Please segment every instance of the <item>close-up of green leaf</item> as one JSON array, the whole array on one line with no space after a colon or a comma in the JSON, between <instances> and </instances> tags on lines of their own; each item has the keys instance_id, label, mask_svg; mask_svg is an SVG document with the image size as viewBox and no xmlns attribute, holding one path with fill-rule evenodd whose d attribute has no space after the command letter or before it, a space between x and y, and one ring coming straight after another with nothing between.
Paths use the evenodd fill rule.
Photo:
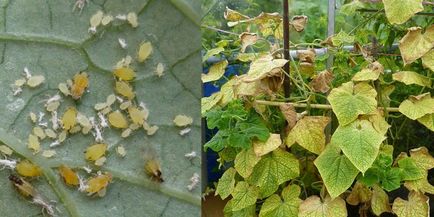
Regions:
<instances>
[{"instance_id":1,"label":"close-up of green leaf","mask_svg":"<svg viewBox=\"0 0 434 217\"><path fill-rule=\"evenodd\" d=\"M42 177L26 179L55 209L56 216L74 217L103 216L117 217L126 216L200 216L200 182L191 188L193 174L200 174L201 163L199 158L188 159L183 155L193 152L200 153L200 100L201 94L200 73L201 69L200 44L200 2L181 0L129 0L125 1L109 0L81 0L55 1L5 0L0 2L0 9L3 15L0 19L0 68L2 89L0 95L4 102L0 110L0 141L13 150L13 154L7 159L26 159L41 168ZM74 107L83 115L99 120L94 105L105 101L108 96L116 93L113 70L117 63L128 55L132 57L131 67L135 72L135 80L129 81L135 93L133 104L143 103L149 111L148 124L159 128L155 135L147 135L142 126L127 136L121 136L122 130L114 128L105 128L102 133L103 141L107 144L106 161L102 166L95 166L92 162L86 161L84 151L96 141L91 133L85 135L81 133L69 134L63 142L54 147L49 147L54 140L47 138L40 141L40 153L35 153L27 148L27 139L36 125L45 128L44 121L51 127L50 114L45 111L44 104L51 97L58 93L61 97L58 113L60 119L68 107ZM5 169L0 171L0 216L44 216L42 208L18 192L7 178L13 171ZM102 197L86 195L74 187L67 186L58 173L58 167L63 164L76 170L81 178L87 179L95 175L98 171L111 173L112 179ZM59 92L58 85L72 78L79 72L87 72L89 82L87 90L76 100ZM23 86L21 93L14 93L10 86L23 77L25 71L32 75L42 75L45 79L40 85L33 87ZM161 183L151 179L145 172L145 159L151 149L161 166ZM191 131L183 136L179 135L182 128L175 125L172 120L178 115L185 115L192 118ZM136 61L137 53L142 42L150 42L153 50L144 62ZM100 10L107 16L92 34L90 20ZM137 14L138 27L134 27L123 18L130 12ZM50 158L43 157L41 152L49 149L57 153ZM164 74L160 77L155 73L158 64L164 65ZM125 148L126 154L123 158L115 152L120 145ZM33 124L29 116L32 111L41 119ZM82 167L90 167L93 171L89 175ZM119 109L113 105L111 109Z\"/></svg>"}]
</instances>

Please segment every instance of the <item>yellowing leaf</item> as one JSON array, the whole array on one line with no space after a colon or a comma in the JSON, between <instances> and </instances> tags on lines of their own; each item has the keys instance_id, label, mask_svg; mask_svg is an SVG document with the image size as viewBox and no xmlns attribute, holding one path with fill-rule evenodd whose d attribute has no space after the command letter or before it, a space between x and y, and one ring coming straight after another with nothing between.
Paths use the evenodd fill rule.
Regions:
<instances>
[{"instance_id":1,"label":"yellowing leaf","mask_svg":"<svg viewBox=\"0 0 434 217\"><path fill-rule=\"evenodd\" d=\"M142 42L137 53L137 58L138 62L143 62L147 59L148 59L150 55L151 55L153 51L152 44L149 42Z\"/></svg>"},{"instance_id":2,"label":"yellowing leaf","mask_svg":"<svg viewBox=\"0 0 434 217\"><path fill-rule=\"evenodd\" d=\"M298 32L302 32L305 28L306 25L308 21L308 17L303 15L298 15L300 16L294 16L292 19L291 24L296 31Z\"/></svg>"},{"instance_id":3,"label":"yellowing leaf","mask_svg":"<svg viewBox=\"0 0 434 217\"><path fill-rule=\"evenodd\" d=\"M27 160L23 160L16 165L16 169L19 175L20 174L21 176L30 177L36 177L41 175L42 173L42 171L39 166L36 165Z\"/></svg>"},{"instance_id":4,"label":"yellowing leaf","mask_svg":"<svg viewBox=\"0 0 434 217\"><path fill-rule=\"evenodd\" d=\"M262 205L259 215L259 217L298 217L298 209L300 205L301 201L299 198L300 191L300 187L296 185L290 185L282 190L282 200L279 195L275 194L267 198Z\"/></svg>"},{"instance_id":5,"label":"yellowing leaf","mask_svg":"<svg viewBox=\"0 0 434 217\"><path fill-rule=\"evenodd\" d=\"M208 50L206 54L203 56L202 61L203 62L207 61L209 58L218 54L219 54L224 51L224 48L222 47L218 47L213 49Z\"/></svg>"},{"instance_id":6,"label":"yellowing leaf","mask_svg":"<svg viewBox=\"0 0 434 217\"><path fill-rule=\"evenodd\" d=\"M354 206L358 205L361 203L366 203L371 200L372 196L372 193L370 189L366 186L359 182L356 182L351 191L351 192L346 199L347 203Z\"/></svg>"},{"instance_id":7,"label":"yellowing leaf","mask_svg":"<svg viewBox=\"0 0 434 217\"><path fill-rule=\"evenodd\" d=\"M354 81L374 81L378 79L381 74L383 74L384 70L384 68L379 62L375 62L371 64L370 63L369 67L363 69L359 72L354 75L352 79Z\"/></svg>"},{"instance_id":8,"label":"yellowing leaf","mask_svg":"<svg viewBox=\"0 0 434 217\"><path fill-rule=\"evenodd\" d=\"M124 115L120 111L116 110L118 111L111 112L108 116L108 120L112 127L119 128L123 129L128 127L128 122Z\"/></svg>"},{"instance_id":9,"label":"yellowing leaf","mask_svg":"<svg viewBox=\"0 0 434 217\"><path fill-rule=\"evenodd\" d=\"M244 178L246 178L250 176L255 166L259 161L261 159L255 153L252 147L248 149L245 149L238 153L235 158L234 162L234 166L237 172Z\"/></svg>"},{"instance_id":10,"label":"yellowing leaf","mask_svg":"<svg viewBox=\"0 0 434 217\"><path fill-rule=\"evenodd\" d=\"M325 93L329 91L330 89L330 85L334 77L332 72L329 70L325 70L314 76L312 81L309 84L310 87L316 92Z\"/></svg>"},{"instance_id":11,"label":"yellowing leaf","mask_svg":"<svg viewBox=\"0 0 434 217\"><path fill-rule=\"evenodd\" d=\"M422 3L423 0L383 0L386 16L390 23L393 24L403 24L417 13L424 10Z\"/></svg>"},{"instance_id":12,"label":"yellowing leaf","mask_svg":"<svg viewBox=\"0 0 434 217\"><path fill-rule=\"evenodd\" d=\"M422 62L424 67L428 68L432 71L434 72L434 49L432 49L432 50L425 54L422 58Z\"/></svg>"},{"instance_id":13,"label":"yellowing leaf","mask_svg":"<svg viewBox=\"0 0 434 217\"><path fill-rule=\"evenodd\" d=\"M107 144L95 144L87 148L85 152L85 156L86 160L93 161L95 161L102 157L105 153L107 149Z\"/></svg>"},{"instance_id":14,"label":"yellowing leaf","mask_svg":"<svg viewBox=\"0 0 434 217\"><path fill-rule=\"evenodd\" d=\"M377 109L374 113L367 115L368 119L372 124L375 129L382 135L385 135L390 126L385 119L383 115L383 111L379 109Z\"/></svg>"},{"instance_id":15,"label":"yellowing leaf","mask_svg":"<svg viewBox=\"0 0 434 217\"><path fill-rule=\"evenodd\" d=\"M380 216L382 213L387 212L391 212L392 210L389 203L389 198L387 194L382 188L377 185L374 185L373 188L372 196L371 205L372 210L375 215Z\"/></svg>"},{"instance_id":16,"label":"yellowing leaf","mask_svg":"<svg viewBox=\"0 0 434 217\"><path fill-rule=\"evenodd\" d=\"M369 169L378 155L380 146L385 137L377 131L369 121L365 120L357 120L352 123L348 125L344 126L339 126L333 134L331 139L331 143L335 144L341 148L343 152L353 164L357 169L363 173L368 169Z\"/></svg>"},{"instance_id":17,"label":"yellowing leaf","mask_svg":"<svg viewBox=\"0 0 434 217\"><path fill-rule=\"evenodd\" d=\"M363 114L367 114L371 113L375 111L377 106L376 96L377 94L374 88L372 88L369 84L365 83L361 83L355 84L351 82L348 82L343 84L339 87L332 90L329 95L328 99L332 107L333 111L336 115L340 125L346 125L356 120L359 115Z\"/></svg>"},{"instance_id":18,"label":"yellowing leaf","mask_svg":"<svg viewBox=\"0 0 434 217\"><path fill-rule=\"evenodd\" d=\"M62 177L64 181L67 185L75 186L79 185L79 181L78 176L72 169L67 166L62 164L58 169L60 174Z\"/></svg>"},{"instance_id":19,"label":"yellowing leaf","mask_svg":"<svg viewBox=\"0 0 434 217\"><path fill-rule=\"evenodd\" d=\"M413 158L418 166L419 167L424 169L425 170L429 170L434 168L434 157L432 157L429 153L428 149L425 147L420 147L418 148L412 149L410 150L410 154L411 158Z\"/></svg>"},{"instance_id":20,"label":"yellowing leaf","mask_svg":"<svg viewBox=\"0 0 434 217\"><path fill-rule=\"evenodd\" d=\"M393 79L404 83L407 85L414 84L427 87L431 87L432 81L431 83L431 79L418 73L411 71L399 71L401 72L397 72L392 75Z\"/></svg>"},{"instance_id":21,"label":"yellowing leaf","mask_svg":"<svg viewBox=\"0 0 434 217\"><path fill-rule=\"evenodd\" d=\"M239 12L231 9L227 7L226 6L226 11L224 13L224 17L227 21L234 22L242 20L245 20L251 18L247 16L242 14Z\"/></svg>"},{"instance_id":22,"label":"yellowing leaf","mask_svg":"<svg viewBox=\"0 0 434 217\"><path fill-rule=\"evenodd\" d=\"M277 190L279 185L299 175L299 163L297 159L290 153L281 149L277 149L269 154L264 156L256 165L253 170L253 171L248 180L248 182L260 188L261 196L259 197L263 198L271 195Z\"/></svg>"},{"instance_id":23,"label":"yellowing leaf","mask_svg":"<svg viewBox=\"0 0 434 217\"><path fill-rule=\"evenodd\" d=\"M413 62L423 56L434 47L433 41L427 33L422 34L422 29L419 27L413 27L409 28L407 33L399 42L399 47L405 66ZM423 0L418 0L421 1Z\"/></svg>"},{"instance_id":24,"label":"yellowing leaf","mask_svg":"<svg viewBox=\"0 0 434 217\"><path fill-rule=\"evenodd\" d=\"M409 181L405 181L404 185L407 189L411 191L415 191L419 192L424 193L434 194L434 186L429 183L428 178L428 172L426 171L424 171L424 175L421 179Z\"/></svg>"},{"instance_id":25,"label":"yellowing leaf","mask_svg":"<svg viewBox=\"0 0 434 217\"><path fill-rule=\"evenodd\" d=\"M313 153L319 154L323 151L326 142L326 138L324 132L325 127L327 126L330 121L330 118L322 116L306 116L299 120L296 124L294 128L289 133L288 137L293 137L293 141L297 142L301 146ZM287 146L291 146L293 144L286 143Z\"/></svg>"},{"instance_id":26,"label":"yellowing leaf","mask_svg":"<svg viewBox=\"0 0 434 217\"><path fill-rule=\"evenodd\" d=\"M220 93L222 96L220 101L218 104L223 107L228 104L228 103L234 99L235 99L234 86L236 84L237 80L238 79L234 77L228 81L223 85L222 85Z\"/></svg>"},{"instance_id":27,"label":"yellowing leaf","mask_svg":"<svg viewBox=\"0 0 434 217\"><path fill-rule=\"evenodd\" d=\"M429 215L429 203L428 205L429 198L426 196L420 193L413 191L409 193L408 200L404 200L400 198L398 198L394 200L392 209L395 214L399 217L428 217Z\"/></svg>"},{"instance_id":28,"label":"yellowing leaf","mask_svg":"<svg viewBox=\"0 0 434 217\"><path fill-rule=\"evenodd\" d=\"M224 74L225 72L225 70L228 64L228 60L224 60L214 64L210 67L208 74L202 74L201 77L203 83L219 80Z\"/></svg>"},{"instance_id":29,"label":"yellowing leaf","mask_svg":"<svg viewBox=\"0 0 434 217\"><path fill-rule=\"evenodd\" d=\"M410 96L409 99L405 100L401 103L399 107L399 111L410 119L415 120L424 116L424 115L434 113L434 99L430 97L430 93L425 93L417 96Z\"/></svg>"},{"instance_id":30,"label":"yellowing leaf","mask_svg":"<svg viewBox=\"0 0 434 217\"><path fill-rule=\"evenodd\" d=\"M173 121L174 122L176 126L180 127L184 127L192 124L193 123L193 119L191 117L184 115L177 115Z\"/></svg>"},{"instance_id":31,"label":"yellowing leaf","mask_svg":"<svg viewBox=\"0 0 434 217\"><path fill-rule=\"evenodd\" d=\"M232 192L235 186L235 180L236 170L233 168L231 167L225 171L222 176L219 180L216 188L215 195L220 195L221 199L223 200L229 196Z\"/></svg>"},{"instance_id":32,"label":"yellowing leaf","mask_svg":"<svg viewBox=\"0 0 434 217\"><path fill-rule=\"evenodd\" d=\"M267 141L264 142L256 141L253 143L253 149L256 156L262 156L269 153L273 151L281 145L282 143L280 136L280 134L270 134L270 136Z\"/></svg>"},{"instance_id":33,"label":"yellowing leaf","mask_svg":"<svg viewBox=\"0 0 434 217\"><path fill-rule=\"evenodd\" d=\"M245 33L240 34L239 36L241 43L241 48L240 52L244 53L247 47L256 43L256 42L259 38L257 34L255 33L243 32Z\"/></svg>"},{"instance_id":34,"label":"yellowing leaf","mask_svg":"<svg viewBox=\"0 0 434 217\"><path fill-rule=\"evenodd\" d=\"M285 65L288 61L289 60L281 59L274 59L270 56L266 56L258 59L252 62L249 70L246 77L244 77L243 81L249 82L253 82L257 80L260 80L268 76L273 75L277 73L281 73L279 69Z\"/></svg>"},{"instance_id":35,"label":"yellowing leaf","mask_svg":"<svg viewBox=\"0 0 434 217\"><path fill-rule=\"evenodd\" d=\"M347 217L347 211L345 201L339 197L332 200L330 197L326 197L322 203L321 199L317 196L311 196L304 200L301 204L299 210L298 216L301 217Z\"/></svg>"},{"instance_id":36,"label":"yellowing leaf","mask_svg":"<svg viewBox=\"0 0 434 217\"><path fill-rule=\"evenodd\" d=\"M247 182L241 181L242 182L238 182L233 192L232 193L232 211L235 211L243 209L248 207L256 203L256 199L257 200L259 195L259 191L257 187L253 186L250 186Z\"/></svg>"},{"instance_id":37,"label":"yellowing leaf","mask_svg":"<svg viewBox=\"0 0 434 217\"><path fill-rule=\"evenodd\" d=\"M426 127L432 131L434 131L434 113L430 114L427 114L422 117L417 119L418 122L422 124Z\"/></svg>"},{"instance_id":38,"label":"yellowing leaf","mask_svg":"<svg viewBox=\"0 0 434 217\"><path fill-rule=\"evenodd\" d=\"M317 158L314 163L318 170L329 193L332 198L336 198L350 187L359 172L356 168L345 155L341 154L341 151L339 147L333 144L329 144L326 148Z\"/></svg>"},{"instance_id":39,"label":"yellowing leaf","mask_svg":"<svg viewBox=\"0 0 434 217\"><path fill-rule=\"evenodd\" d=\"M208 111L214 107L219 102L222 97L222 94L219 92L215 93L214 92L211 96L207 97L205 97L201 98L201 112L202 116Z\"/></svg>"},{"instance_id":40,"label":"yellowing leaf","mask_svg":"<svg viewBox=\"0 0 434 217\"><path fill-rule=\"evenodd\" d=\"M114 70L114 75L120 79L126 81L130 81L134 79L136 74L135 74L134 70L128 67L122 67Z\"/></svg>"}]
</instances>

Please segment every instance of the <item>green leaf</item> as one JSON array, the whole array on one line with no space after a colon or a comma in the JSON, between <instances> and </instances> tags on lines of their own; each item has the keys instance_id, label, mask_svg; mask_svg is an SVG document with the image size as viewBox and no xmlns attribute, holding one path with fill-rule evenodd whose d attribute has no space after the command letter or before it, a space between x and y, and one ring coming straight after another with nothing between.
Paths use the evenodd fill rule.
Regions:
<instances>
[{"instance_id":1,"label":"green leaf","mask_svg":"<svg viewBox=\"0 0 434 217\"><path fill-rule=\"evenodd\" d=\"M318 196L314 195L309 197L301 203L299 210L299 217L347 217L347 211L345 202L342 198L338 197L334 199L327 197L322 201Z\"/></svg>"},{"instance_id":2,"label":"green leaf","mask_svg":"<svg viewBox=\"0 0 434 217\"><path fill-rule=\"evenodd\" d=\"M220 196L223 200L229 196L232 192L234 190L235 184L235 180L236 170L233 168L231 167L225 171L220 179L219 179L217 187L215 193L215 195L220 195Z\"/></svg>"},{"instance_id":3,"label":"green leaf","mask_svg":"<svg viewBox=\"0 0 434 217\"><path fill-rule=\"evenodd\" d=\"M328 99L332 107L333 111L336 115L340 125L346 125L356 120L359 115L371 113L375 111L377 106L376 97L377 93L369 84L365 83L359 83L355 85L353 82L348 82L341 85L340 87L332 89L328 97Z\"/></svg>"},{"instance_id":4,"label":"green leaf","mask_svg":"<svg viewBox=\"0 0 434 217\"><path fill-rule=\"evenodd\" d=\"M331 40L332 40L333 45L338 47L345 44L350 44L354 42L355 37L350 35L347 33L343 31L340 31L339 33L333 36Z\"/></svg>"},{"instance_id":5,"label":"green leaf","mask_svg":"<svg viewBox=\"0 0 434 217\"><path fill-rule=\"evenodd\" d=\"M243 209L235 211L232 211L233 202L232 198L231 200L229 200L224 208L223 212L225 217L256 217L256 206L255 204L247 207Z\"/></svg>"},{"instance_id":6,"label":"green leaf","mask_svg":"<svg viewBox=\"0 0 434 217\"><path fill-rule=\"evenodd\" d=\"M422 117L417 119L417 121L429 129L429 130L434 131L434 113L430 114L427 114Z\"/></svg>"},{"instance_id":7,"label":"green leaf","mask_svg":"<svg viewBox=\"0 0 434 217\"><path fill-rule=\"evenodd\" d=\"M434 49L432 49L432 50L426 53L422 58L422 60L423 66L431 70L432 71L434 71Z\"/></svg>"},{"instance_id":8,"label":"green leaf","mask_svg":"<svg viewBox=\"0 0 434 217\"><path fill-rule=\"evenodd\" d=\"M399 41L399 47L405 66L413 62L423 56L428 52L434 47L432 38L434 33L426 31L425 34L422 34L422 29L419 27L413 27L408 29L408 33Z\"/></svg>"},{"instance_id":9,"label":"green leaf","mask_svg":"<svg viewBox=\"0 0 434 217\"><path fill-rule=\"evenodd\" d=\"M287 141L286 145L290 148L292 142L297 142L301 146L313 153L320 154L323 150L325 146L326 140L324 132L325 127L327 126L330 121L330 118L321 116L305 116L300 120L296 123L295 127L291 130L288 137L293 137Z\"/></svg>"},{"instance_id":10,"label":"green leaf","mask_svg":"<svg viewBox=\"0 0 434 217\"><path fill-rule=\"evenodd\" d=\"M394 200L392 209L395 214L399 217L425 217L429 216L429 203L428 205L429 198L426 196L420 193L413 191L409 193L408 200L404 200L400 198L399 197Z\"/></svg>"},{"instance_id":11,"label":"green leaf","mask_svg":"<svg viewBox=\"0 0 434 217\"><path fill-rule=\"evenodd\" d=\"M412 71L401 71L393 74L392 76L394 80L402 82L406 84L406 85L415 84L420 86L431 87L432 82L431 81L429 77L424 76Z\"/></svg>"},{"instance_id":12,"label":"green leaf","mask_svg":"<svg viewBox=\"0 0 434 217\"><path fill-rule=\"evenodd\" d=\"M349 3L342 5L343 6L339 9L341 13L345 15L350 16L354 15L356 13L357 9L360 9L364 7L364 4L358 0L354 0Z\"/></svg>"},{"instance_id":13,"label":"green leaf","mask_svg":"<svg viewBox=\"0 0 434 217\"><path fill-rule=\"evenodd\" d=\"M240 175L245 178L249 177L252 172L255 165L259 162L260 158L255 153L252 147L248 149L245 149L238 153L235 159L234 164L235 168Z\"/></svg>"},{"instance_id":14,"label":"green leaf","mask_svg":"<svg viewBox=\"0 0 434 217\"><path fill-rule=\"evenodd\" d=\"M416 180L420 179L424 177L424 171L422 168L418 167L414 159L409 157L405 157L407 158L400 159L398 162L399 168L403 169L402 170L402 180Z\"/></svg>"},{"instance_id":15,"label":"green leaf","mask_svg":"<svg viewBox=\"0 0 434 217\"><path fill-rule=\"evenodd\" d=\"M425 93L417 96L411 96L406 100L405 100L401 103L399 107L399 111L410 119L415 120L424 116L424 115L434 113L434 99L430 97L430 93Z\"/></svg>"},{"instance_id":16,"label":"green leaf","mask_svg":"<svg viewBox=\"0 0 434 217\"><path fill-rule=\"evenodd\" d=\"M207 60L211 57L217 55L224 51L224 48L222 47L218 47L216 48L215 48L208 50L204 56L203 55L202 62L208 61Z\"/></svg>"},{"instance_id":17,"label":"green leaf","mask_svg":"<svg viewBox=\"0 0 434 217\"><path fill-rule=\"evenodd\" d=\"M162 1L136 0L121 1L111 0L104 1L98 0L88 1L81 13L71 11L75 1L36 1L1 1L1 9L4 14L0 31L0 46L2 50L1 81L4 87L0 92L2 102L1 113L0 141L15 151L12 158L28 159L42 168L43 176L29 181L48 201L53 200L58 202L54 205L62 212L57 216L68 217L108 216L114 217L129 216L176 216L183 217L200 215L201 191L198 185L191 193L187 188L194 173L200 174L201 168L199 159L187 160L183 154L194 151L200 154L200 112L199 108L201 92L200 77L200 29L196 22L189 19L195 15L187 8L197 8L199 13L200 3L182 0ZM46 150L53 149L58 153L52 158L48 159L27 149L25 142L33 126L29 119L29 112L44 112L48 127L52 126L48 119L52 116L45 111L43 100L58 93L58 84L63 83L81 71L86 71L89 76L89 88L78 101L63 96L57 113L62 115L68 106L73 106L81 113L99 122L97 114L93 108L96 103L105 102L107 96L113 93L114 81L112 69L126 54L133 57L132 67L136 73L136 79L131 84L136 92L135 105L144 102L149 110L148 123L160 127L156 134L148 137L141 127L126 138L122 138L120 129L105 128L102 135L108 146L107 160L103 166L95 167L85 160L83 152L95 141L93 135L69 134L63 144L54 148L49 147L53 140L46 138L41 141L41 149ZM113 178L104 197L90 197L74 188L64 184L57 171L62 163L78 171L82 179L87 179L99 171L112 173ZM34 204L17 193L7 178L11 172L4 170L0 172L1 216L42 216L40 207ZM140 26L133 28L126 22L117 20L106 26L99 26L96 35L88 34L89 18L99 10L115 15L136 12ZM13 96L9 84L22 77L24 66L34 75L44 75L46 81L37 88L26 88L19 96ZM161 164L163 183L159 184L151 180L144 171L144 153L149 148L153 148ZM192 131L183 137L179 135L179 128L173 125L173 119L178 113L193 117ZM153 52L143 65L135 60L138 47L144 41L152 42ZM165 75L159 78L154 71L159 62L165 66ZM127 153L124 159L116 154L116 149L122 143ZM129 45L123 50L117 41L122 37ZM88 175L82 168L89 165L94 171ZM119 109L117 101L111 109ZM171 16L162 16L161 10Z\"/></svg>"},{"instance_id":18,"label":"green leaf","mask_svg":"<svg viewBox=\"0 0 434 217\"><path fill-rule=\"evenodd\" d=\"M389 169L385 171L382 177L380 177L380 180L382 188L389 192L395 190L399 188L401 184L401 169L399 168L389 168Z\"/></svg>"},{"instance_id":19,"label":"green leaf","mask_svg":"<svg viewBox=\"0 0 434 217\"><path fill-rule=\"evenodd\" d=\"M217 105L217 104L221 99L223 95L219 92L217 92L208 97L205 97L201 98L201 115L204 116L205 116L206 112L207 112Z\"/></svg>"},{"instance_id":20,"label":"green leaf","mask_svg":"<svg viewBox=\"0 0 434 217\"><path fill-rule=\"evenodd\" d=\"M242 182L238 182L233 192L232 193L233 198L232 199L232 211L236 211L241 210L255 204L257 199L258 199L259 194L259 190L256 186L251 186L246 182L240 181Z\"/></svg>"},{"instance_id":21,"label":"green leaf","mask_svg":"<svg viewBox=\"0 0 434 217\"><path fill-rule=\"evenodd\" d=\"M377 156L379 151L380 145L385 138L384 136L377 131L369 121L365 120L357 120L352 123L346 126L339 126L332 136L331 143L335 144L340 147L343 152L358 170L364 173L367 169L371 167Z\"/></svg>"},{"instance_id":22,"label":"green leaf","mask_svg":"<svg viewBox=\"0 0 434 217\"><path fill-rule=\"evenodd\" d=\"M417 13L421 11L424 9L422 4L423 0L383 0L386 16L390 23L393 24L403 24Z\"/></svg>"},{"instance_id":23,"label":"green leaf","mask_svg":"<svg viewBox=\"0 0 434 217\"><path fill-rule=\"evenodd\" d=\"M260 188L260 198L268 197L272 194L278 189L279 185L285 182L298 176L299 174L299 162L292 154L281 149L277 149L274 151L264 156L256 165L251 175L248 180L248 182Z\"/></svg>"},{"instance_id":24,"label":"green leaf","mask_svg":"<svg viewBox=\"0 0 434 217\"><path fill-rule=\"evenodd\" d=\"M354 180L359 172L345 155L341 154L339 147L333 144L329 144L326 148L318 157L314 162L315 166L316 166L331 197L335 198L348 189L352 184Z\"/></svg>"},{"instance_id":25,"label":"green leaf","mask_svg":"<svg viewBox=\"0 0 434 217\"><path fill-rule=\"evenodd\" d=\"M380 63L376 62L373 63L368 66L368 67L363 69L355 74L352 79L354 81L374 81L378 79L380 75L384 73L384 68Z\"/></svg>"},{"instance_id":26,"label":"green leaf","mask_svg":"<svg viewBox=\"0 0 434 217\"><path fill-rule=\"evenodd\" d=\"M259 215L259 217L298 217L298 209L302 199L299 199L300 187L295 185L291 185L284 188L282 192L283 202L279 195L274 194L266 199L261 208Z\"/></svg>"},{"instance_id":27,"label":"green leaf","mask_svg":"<svg viewBox=\"0 0 434 217\"><path fill-rule=\"evenodd\" d=\"M392 211L389 203L389 198L386 192L381 188L377 185L374 185L373 187L373 191L371 203L371 207L374 214L378 216L385 212L390 212Z\"/></svg>"},{"instance_id":28,"label":"green leaf","mask_svg":"<svg viewBox=\"0 0 434 217\"><path fill-rule=\"evenodd\" d=\"M219 80L224 74L225 72L225 70L228 64L228 60L224 60L214 64L209 68L209 72L206 74L202 74L201 78L203 83Z\"/></svg>"}]
</instances>

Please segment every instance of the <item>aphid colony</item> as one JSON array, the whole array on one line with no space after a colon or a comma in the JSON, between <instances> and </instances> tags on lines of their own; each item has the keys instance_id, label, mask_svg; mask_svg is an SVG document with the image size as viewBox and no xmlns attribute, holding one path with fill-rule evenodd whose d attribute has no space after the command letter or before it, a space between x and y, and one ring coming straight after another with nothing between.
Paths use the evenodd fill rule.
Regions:
<instances>
[{"instance_id":1,"label":"aphid colony","mask_svg":"<svg viewBox=\"0 0 434 217\"><path fill-rule=\"evenodd\" d=\"M138 27L138 24L139 26L137 14L133 12L129 12L128 14L119 14L115 16L114 16L110 14L106 14L105 15L103 11L97 11L90 19L90 26L88 30L88 32L92 34L96 34L97 32L97 28L100 26L106 26L113 22L115 20L117 20L123 22L127 21L129 25L130 25L134 28Z\"/></svg>"}]
</instances>

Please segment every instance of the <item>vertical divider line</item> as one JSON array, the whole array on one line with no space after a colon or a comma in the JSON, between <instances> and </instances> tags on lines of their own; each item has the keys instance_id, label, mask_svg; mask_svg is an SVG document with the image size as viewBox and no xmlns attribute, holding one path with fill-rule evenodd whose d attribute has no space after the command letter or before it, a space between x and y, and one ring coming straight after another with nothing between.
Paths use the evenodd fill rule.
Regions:
<instances>
[{"instance_id":1,"label":"vertical divider line","mask_svg":"<svg viewBox=\"0 0 434 217\"><path fill-rule=\"evenodd\" d=\"M289 75L290 77L290 43L289 36L290 38L289 29L289 7L288 0L283 0L283 26L284 30L283 35L284 49L283 55L284 53L284 59L289 60L287 61L289 62L284 65L284 70L287 74L284 78L284 82L283 82L285 98L289 98L291 93L291 81Z\"/></svg>"}]
</instances>

